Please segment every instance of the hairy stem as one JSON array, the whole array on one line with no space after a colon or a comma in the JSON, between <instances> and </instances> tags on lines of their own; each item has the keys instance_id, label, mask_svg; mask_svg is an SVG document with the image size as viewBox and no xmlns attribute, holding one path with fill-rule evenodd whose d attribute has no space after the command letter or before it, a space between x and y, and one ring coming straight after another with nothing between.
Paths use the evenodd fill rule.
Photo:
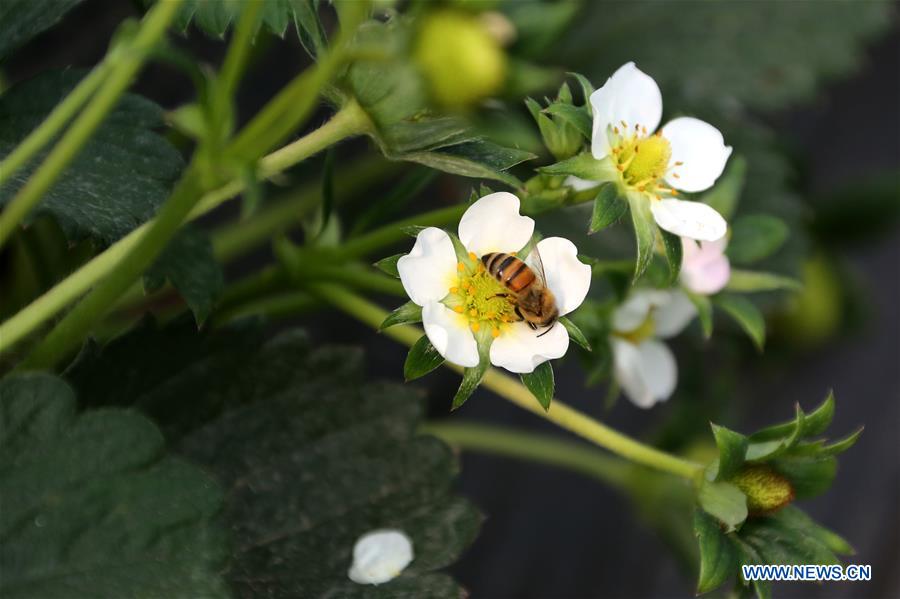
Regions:
<instances>
[{"instance_id":1,"label":"hairy stem","mask_svg":"<svg viewBox=\"0 0 900 599\"><path fill-rule=\"evenodd\" d=\"M484 376L482 385L515 404L631 461L693 481L702 471L702 466L646 445L599 422L554 398L547 412L542 408L527 388L515 379L492 368ZM389 313L378 306L338 286L323 284L310 285L310 290L327 302L370 326L377 329ZM384 334L411 347L424 333L415 326L400 325L383 330ZM462 368L446 363L452 369L461 372Z\"/></svg>"},{"instance_id":2,"label":"hairy stem","mask_svg":"<svg viewBox=\"0 0 900 599\"><path fill-rule=\"evenodd\" d=\"M449 444L463 449L557 466L592 477L617 488L626 487L635 468L623 460L612 457L588 446L548 435L522 431L507 427L459 421L449 422L427 422L420 430L424 433L437 436Z\"/></svg>"},{"instance_id":3,"label":"hairy stem","mask_svg":"<svg viewBox=\"0 0 900 599\"><path fill-rule=\"evenodd\" d=\"M41 165L11 201L0 216L0 247L59 177L79 152L128 87L152 48L162 36L173 19L183 0L171 0L158 3L149 11L133 41L125 48L115 52L115 63L88 105L63 136Z\"/></svg>"}]
</instances>

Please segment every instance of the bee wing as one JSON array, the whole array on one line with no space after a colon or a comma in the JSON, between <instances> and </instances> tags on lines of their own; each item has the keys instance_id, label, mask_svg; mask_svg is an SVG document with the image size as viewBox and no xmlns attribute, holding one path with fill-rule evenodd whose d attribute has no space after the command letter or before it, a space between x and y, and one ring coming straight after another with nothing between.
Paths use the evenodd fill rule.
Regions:
<instances>
[{"instance_id":1,"label":"bee wing","mask_svg":"<svg viewBox=\"0 0 900 599\"><path fill-rule=\"evenodd\" d=\"M527 261L532 268L542 285L546 286L546 277L544 267L538 247L536 244L527 257Z\"/></svg>"}]
</instances>

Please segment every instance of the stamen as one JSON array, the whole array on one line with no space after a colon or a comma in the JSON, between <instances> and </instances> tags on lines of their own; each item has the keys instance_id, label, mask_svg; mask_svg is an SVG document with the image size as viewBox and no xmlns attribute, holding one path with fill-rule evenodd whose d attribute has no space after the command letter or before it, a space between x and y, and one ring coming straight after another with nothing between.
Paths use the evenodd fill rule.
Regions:
<instances>
[{"instance_id":1,"label":"stamen","mask_svg":"<svg viewBox=\"0 0 900 599\"><path fill-rule=\"evenodd\" d=\"M493 327L491 333L493 338L495 338L499 337L500 333L500 329L496 327Z\"/></svg>"},{"instance_id":2,"label":"stamen","mask_svg":"<svg viewBox=\"0 0 900 599\"><path fill-rule=\"evenodd\" d=\"M474 317L478 315L478 311L475 308L471 308L469 311L470 316Z\"/></svg>"},{"instance_id":3,"label":"stamen","mask_svg":"<svg viewBox=\"0 0 900 599\"><path fill-rule=\"evenodd\" d=\"M470 252L469 251L468 256L471 260L476 261L478 260L478 258L474 252Z\"/></svg>"},{"instance_id":4,"label":"stamen","mask_svg":"<svg viewBox=\"0 0 900 599\"><path fill-rule=\"evenodd\" d=\"M456 312L460 314L461 314L465 311L464 310L463 306L454 306L453 309Z\"/></svg>"},{"instance_id":5,"label":"stamen","mask_svg":"<svg viewBox=\"0 0 900 599\"><path fill-rule=\"evenodd\" d=\"M461 272L465 270L465 266L462 262L458 262L457 269L457 270Z\"/></svg>"},{"instance_id":6,"label":"stamen","mask_svg":"<svg viewBox=\"0 0 900 599\"><path fill-rule=\"evenodd\" d=\"M472 323L471 324L471 330L476 333L480 330L480 325L478 322L474 322Z\"/></svg>"},{"instance_id":7,"label":"stamen","mask_svg":"<svg viewBox=\"0 0 900 599\"><path fill-rule=\"evenodd\" d=\"M455 286L454 286L449 289L451 294L457 294L459 290L459 288Z\"/></svg>"}]
</instances>

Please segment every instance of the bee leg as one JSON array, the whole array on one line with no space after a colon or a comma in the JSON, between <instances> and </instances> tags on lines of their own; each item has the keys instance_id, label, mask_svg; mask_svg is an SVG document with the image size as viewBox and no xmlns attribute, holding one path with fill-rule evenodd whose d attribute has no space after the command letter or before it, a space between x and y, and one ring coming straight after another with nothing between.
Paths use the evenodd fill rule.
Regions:
<instances>
[{"instance_id":1,"label":"bee leg","mask_svg":"<svg viewBox=\"0 0 900 599\"><path fill-rule=\"evenodd\" d=\"M492 299L500 297L505 298L510 298L513 296L510 294L504 293L500 293L494 295L487 299Z\"/></svg>"},{"instance_id":2,"label":"bee leg","mask_svg":"<svg viewBox=\"0 0 900 599\"><path fill-rule=\"evenodd\" d=\"M554 326L555 326L556 322L555 322L549 326L546 330L538 335L537 336L537 337L541 337L544 335L545 335L551 331Z\"/></svg>"},{"instance_id":3,"label":"bee leg","mask_svg":"<svg viewBox=\"0 0 900 599\"><path fill-rule=\"evenodd\" d=\"M515 306L514 311L514 312L518 318L519 322L525 320L518 306ZM529 326L533 326L531 327L534 328L534 325L532 323L528 322Z\"/></svg>"}]
</instances>

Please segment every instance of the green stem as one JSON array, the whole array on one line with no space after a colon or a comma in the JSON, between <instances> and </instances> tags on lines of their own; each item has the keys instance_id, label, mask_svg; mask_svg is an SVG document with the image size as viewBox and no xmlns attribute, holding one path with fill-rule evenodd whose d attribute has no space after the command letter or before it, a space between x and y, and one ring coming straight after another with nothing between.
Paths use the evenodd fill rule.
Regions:
<instances>
[{"instance_id":1,"label":"green stem","mask_svg":"<svg viewBox=\"0 0 900 599\"><path fill-rule=\"evenodd\" d=\"M321 302L306 292L299 292L295 291L276 295L264 297L260 299L217 311L212 317L210 323L214 327L220 326L239 318L247 316L260 316L266 318L276 318L291 315L293 316L306 313L318 307Z\"/></svg>"},{"instance_id":2,"label":"green stem","mask_svg":"<svg viewBox=\"0 0 900 599\"><path fill-rule=\"evenodd\" d=\"M106 77L110 69L111 64L109 60L105 60L89 72L77 85L28 136L17 145L15 149L0 162L0 186L4 183L36 153L52 140L94 93Z\"/></svg>"},{"instance_id":3,"label":"green stem","mask_svg":"<svg viewBox=\"0 0 900 599\"><path fill-rule=\"evenodd\" d=\"M142 241L157 219L153 219L129 233L5 322L0 327L0 350L7 351L101 281L107 278L116 268L118 263ZM268 155L260 161L258 175L262 179L268 179L305 159L311 151L323 143L357 134L368 125L368 118L354 103L340 111L320 128L306 136ZM244 190L244 182L238 178L216 190L205 194L189 214L188 218L193 219L210 211Z\"/></svg>"},{"instance_id":4,"label":"green stem","mask_svg":"<svg viewBox=\"0 0 900 599\"><path fill-rule=\"evenodd\" d=\"M102 85L93 97L90 103L73 123L44 161L10 202L0 216L0 248L22 219L29 213L77 155L105 117L113 108L130 84L152 48L163 34L174 17L183 0L172 0L165 2L159 2L149 11L133 41L115 54L115 63Z\"/></svg>"},{"instance_id":5,"label":"green stem","mask_svg":"<svg viewBox=\"0 0 900 599\"><path fill-rule=\"evenodd\" d=\"M449 444L465 450L470 450L562 467L597 479L612 486L625 489L631 479L635 468L623 460L609 456L588 446L547 435L521 431L506 427L456 421L452 422L428 422L421 428L421 432L439 437Z\"/></svg>"},{"instance_id":6,"label":"green stem","mask_svg":"<svg viewBox=\"0 0 900 599\"><path fill-rule=\"evenodd\" d=\"M33 353L23 364L24 368L50 368L71 351L84 337L97 320L103 315L153 261L196 204L200 194L198 177L193 176L193 168L189 167L172 196L162 207L145 234L140 239L122 258L115 267L57 326L46 338L37 345ZM339 112L325 125L295 142L292 152L293 159L298 162L349 136L360 133L368 127L368 118L354 102Z\"/></svg>"},{"instance_id":7,"label":"green stem","mask_svg":"<svg viewBox=\"0 0 900 599\"><path fill-rule=\"evenodd\" d=\"M413 226L439 226L458 221L469 206L465 204L459 204L413 216L407 219L395 222L355 238L348 240L338 251L340 256L346 258L359 258L384 247L407 239L408 235L403 229Z\"/></svg>"},{"instance_id":8,"label":"green stem","mask_svg":"<svg viewBox=\"0 0 900 599\"><path fill-rule=\"evenodd\" d=\"M549 409L545 411L527 388L515 379L492 368L485 375L482 385L515 404L631 461L693 481L702 473L702 466L646 445L599 422L556 399L551 404ZM340 287L323 284L310 285L310 290L331 304L377 330L388 313L376 305ZM386 335L410 347L424 334L420 329L407 325L400 325L381 331ZM444 362L452 369L461 372L461 368Z\"/></svg>"}]
</instances>

